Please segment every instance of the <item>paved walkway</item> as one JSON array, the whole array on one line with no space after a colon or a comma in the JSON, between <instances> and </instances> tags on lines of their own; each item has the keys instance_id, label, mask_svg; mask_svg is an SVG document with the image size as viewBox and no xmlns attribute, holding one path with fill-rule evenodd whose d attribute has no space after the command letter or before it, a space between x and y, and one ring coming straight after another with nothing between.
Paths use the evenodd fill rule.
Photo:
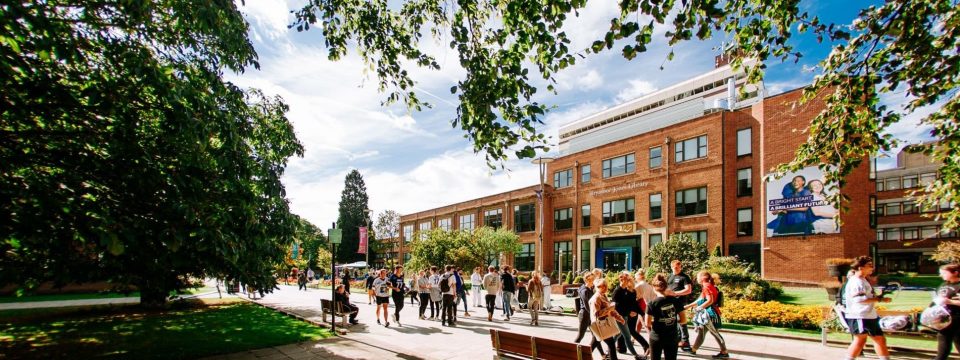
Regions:
<instances>
[{"instance_id":1,"label":"paved walkway","mask_svg":"<svg viewBox=\"0 0 960 360\"><path fill-rule=\"evenodd\" d=\"M104 305L137 304L141 301L139 297L121 297L119 298L109 298L89 299L69 300L47 301L17 302L11 303L4 303L0 304L0 310L28 309L43 308L49 308L70 307L83 306Z\"/></svg>"},{"instance_id":2,"label":"paved walkway","mask_svg":"<svg viewBox=\"0 0 960 360\"><path fill-rule=\"evenodd\" d=\"M487 322L485 309L471 309L473 318L462 317L462 304L459 309L461 315L457 327L442 327L438 321L417 320L417 306L410 305L408 297L401 313L402 327L393 322L389 328L377 325L374 319L374 306L367 304L366 294L353 294L350 299L360 307L359 325L350 326L347 335L312 343L302 343L220 356L213 359L313 359L489 359L493 357L488 329L493 328L571 342L576 337L576 317L551 315L541 316L541 327L529 326L529 314L519 313L508 322L502 321L499 309L495 314L494 322ZM818 342L784 339L764 336L724 333L732 359L775 359L779 360L844 359L845 348L837 345L823 346ZM320 321L320 299L330 299L330 290L297 291L296 287L280 285L280 289L255 302L315 321ZM707 359L719 351L709 335L698 356L681 355L680 359ZM897 353L892 359L927 359L929 355ZM868 354L863 358L876 359L876 355ZM582 343L587 344L589 334ZM601 359L595 351L594 358ZM395 310L391 301L390 311Z\"/></svg>"}]
</instances>

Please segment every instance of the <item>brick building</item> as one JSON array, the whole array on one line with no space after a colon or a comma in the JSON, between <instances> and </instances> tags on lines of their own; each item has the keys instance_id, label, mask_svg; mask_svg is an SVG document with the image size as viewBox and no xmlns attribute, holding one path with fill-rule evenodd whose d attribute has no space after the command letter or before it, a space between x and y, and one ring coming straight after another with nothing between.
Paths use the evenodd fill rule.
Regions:
<instances>
[{"instance_id":1,"label":"brick building","mask_svg":"<svg viewBox=\"0 0 960 360\"><path fill-rule=\"evenodd\" d=\"M865 166L849 176L844 192L852 199L850 211L842 215L842 232L831 218L837 211L822 202L823 186L814 186L820 171L813 167L768 184L760 180L778 164L791 160L798 145L807 139L802 131L824 105L816 100L799 107L800 90L767 97L762 84L747 84L742 73L722 64L713 71L606 110L560 128L560 155L546 166L543 203L543 243L538 245L536 191L539 185L407 215L401 217L402 238L406 245L418 230L497 224L516 230L525 246L520 254L507 254L498 260L525 270L534 270L539 245L545 252L541 266L548 271L584 270L589 268L634 269L646 265L645 258L652 246L677 232L689 233L709 247L754 262L766 279L811 284L826 279L823 259L868 254L873 236L868 203L874 192L874 180Z\"/></svg>"},{"instance_id":2,"label":"brick building","mask_svg":"<svg viewBox=\"0 0 960 360\"><path fill-rule=\"evenodd\" d=\"M935 219L938 212L950 210L956 205L944 202L937 207L925 208L917 205L910 193L919 190L936 179L940 163L934 162L926 154L912 153L905 149L897 155L896 168L877 171L876 197L870 201L876 203L877 226L874 247L878 269L885 272L901 271L927 273L936 273L939 264L929 259L941 241L958 241L957 231L945 231L941 226L944 221Z\"/></svg>"}]
</instances>

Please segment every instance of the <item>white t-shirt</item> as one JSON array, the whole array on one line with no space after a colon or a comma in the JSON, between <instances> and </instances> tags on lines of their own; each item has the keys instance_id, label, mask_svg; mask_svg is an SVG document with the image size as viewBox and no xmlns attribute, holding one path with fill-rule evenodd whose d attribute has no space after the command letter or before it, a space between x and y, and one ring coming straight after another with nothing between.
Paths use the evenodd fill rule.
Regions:
<instances>
[{"instance_id":1,"label":"white t-shirt","mask_svg":"<svg viewBox=\"0 0 960 360\"><path fill-rule=\"evenodd\" d=\"M471 277L471 284L473 288L476 288L482 284L482 274L481 276L479 272L474 272Z\"/></svg>"},{"instance_id":2,"label":"white t-shirt","mask_svg":"<svg viewBox=\"0 0 960 360\"><path fill-rule=\"evenodd\" d=\"M382 279L378 277L374 281L372 286L374 290L377 297L390 297L390 281L386 279Z\"/></svg>"},{"instance_id":3,"label":"white t-shirt","mask_svg":"<svg viewBox=\"0 0 960 360\"><path fill-rule=\"evenodd\" d=\"M878 315L874 305L876 303L863 303L864 300L871 299L876 297L872 287L867 280L861 277L855 276L849 278L844 291L845 317L849 319L876 319Z\"/></svg>"},{"instance_id":4,"label":"white t-shirt","mask_svg":"<svg viewBox=\"0 0 960 360\"><path fill-rule=\"evenodd\" d=\"M499 275L495 273L487 273L483 279L483 283L488 295L496 295L500 290L500 282Z\"/></svg>"},{"instance_id":5,"label":"white t-shirt","mask_svg":"<svg viewBox=\"0 0 960 360\"><path fill-rule=\"evenodd\" d=\"M643 298L648 305L651 302L656 299L657 295L653 286L649 284L645 281L638 281L635 287L635 290L638 297Z\"/></svg>"}]
</instances>

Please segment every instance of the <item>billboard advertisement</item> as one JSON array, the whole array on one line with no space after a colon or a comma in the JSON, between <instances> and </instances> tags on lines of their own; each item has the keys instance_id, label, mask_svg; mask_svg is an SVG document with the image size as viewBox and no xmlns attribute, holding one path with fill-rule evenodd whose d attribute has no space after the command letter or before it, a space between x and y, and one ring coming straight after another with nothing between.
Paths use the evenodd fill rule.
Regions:
<instances>
[{"instance_id":1,"label":"billboard advertisement","mask_svg":"<svg viewBox=\"0 0 960 360\"><path fill-rule=\"evenodd\" d=\"M824 178L822 171L816 167L808 167L796 172L788 173L784 177L777 179L771 177L766 185L767 220L766 229L768 237L790 235L835 234L840 231L836 221L839 212L835 207L827 202L826 198L832 194L825 185Z\"/></svg>"}]
</instances>

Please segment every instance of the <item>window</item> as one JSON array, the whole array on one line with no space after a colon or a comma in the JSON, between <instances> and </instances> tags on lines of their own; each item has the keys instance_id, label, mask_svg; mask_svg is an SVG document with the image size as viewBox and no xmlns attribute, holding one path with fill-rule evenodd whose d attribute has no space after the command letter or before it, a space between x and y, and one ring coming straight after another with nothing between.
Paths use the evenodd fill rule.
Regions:
<instances>
[{"instance_id":1,"label":"window","mask_svg":"<svg viewBox=\"0 0 960 360\"><path fill-rule=\"evenodd\" d=\"M888 191L893 190L897 190L901 188L901 184L900 179L899 177L895 178L889 178L884 181L885 185L884 186L884 190Z\"/></svg>"},{"instance_id":2,"label":"window","mask_svg":"<svg viewBox=\"0 0 960 360\"><path fill-rule=\"evenodd\" d=\"M900 239L900 232L899 228L887 228L889 229L884 229L884 239L888 241L899 241Z\"/></svg>"},{"instance_id":3,"label":"window","mask_svg":"<svg viewBox=\"0 0 960 360\"><path fill-rule=\"evenodd\" d=\"M514 219L515 233L535 231L536 227L535 222L535 207L533 203L528 204L518 205L514 207Z\"/></svg>"},{"instance_id":4,"label":"window","mask_svg":"<svg viewBox=\"0 0 960 360\"><path fill-rule=\"evenodd\" d=\"M649 213L650 220L658 220L662 218L662 194L658 193L654 194L649 194L649 202L650 206Z\"/></svg>"},{"instance_id":5,"label":"window","mask_svg":"<svg viewBox=\"0 0 960 360\"><path fill-rule=\"evenodd\" d=\"M925 239L936 238L939 232L937 226L925 226L920 229L920 235L922 239Z\"/></svg>"},{"instance_id":6,"label":"window","mask_svg":"<svg viewBox=\"0 0 960 360\"><path fill-rule=\"evenodd\" d=\"M414 225L404 225L403 228L403 237L405 242L409 242L413 240Z\"/></svg>"},{"instance_id":7,"label":"window","mask_svg":"<svg viewBox=\"0 0 960 360\"><path fill-rule=\"evenodd\" d=\"M707 135L697 137L678 142L675 145L675 161L679 163L679 162L703 158L707 156Z\"/></svg>"},{"instance_id":8,"label":"window","mask_svg":"<svg viewBox=\"0 0 960 360\"><path fill-rule=\"evenodd\" d=\"M412 256L412 254L410 253L404 253L403 258L403 263L405 264L409 262Z\"/></svg>"},{"instance_id":9,"label":"window","mask_svg":"<svg viewBox=\"0 0 960 360\"><path fill-rule=\"evenodd\" d=\"M555 230L565 230L572 229L573 225L572 222L572 208L567 208L561 209L554 210L554 220Z\"/></svg>"},{"instance_id":10,"label":"window","mask_svg":"<svg viewBox=\"0 0 960 360\"><path fill-rule=\"evenodd\" d=\"M487 257L487 262L488 266L492 266L499 267L500 263L500 255L497 253L489 253Z\"/></svg>"},{"instance_id":11,"label":"window","mask_svg":"<svg viewBox=\"0 0 960 360\"><path fill-rule=\"evenodd\" d=\"M653 234L649 235L649 245L650 249L651 249L658 244L662 242L662 234Z\"/></svg>"},{"instance_id":12,"label":"window","mask_svg":"<svg viewBox=\"0 0 960 360\"><path fill-rule=\"evenodd\" d=\"M737 131L737 156L741 156L748 155L752 153L752 128L746 128Z\"/></svg>"},{"instance_id":13,"label":"window","mask_svg":"<svg viewBox=\"0 0 960 360\"><path fill-rule=\"evenodd\" d=\"M919 185L922 186L926 186L933 183L936 179L938 174L934 173L925 173L920 175L919 180Z\"/></svg>"},{"instance_id":14,"label":"window","mask_svg":"<svg viewBox=\"0 0 960 360\"><path fill-rule=\"evenodd\" d=\"M649 164L649 168L653 169L656 168L660 168L662 164L662 147L658 146L656 147L650 148Z\"/></svg>"},{"instance_id":15,"label":"window","mask_svg":"<svg viewBox=\"0 0 960 360\"><path fill-rule=\"evenodd\" d=\"M438 228L448 231L451 230L452 220L451 218L446 218L442 219L438 219Z\"/></svg>"},{"instance_id":16,"label":"window","mask_svg":"<svg viewBox=\"0 0 960 360\"><path fill-rule=\"evenodd\" d=\"M587 165L582 165L581 168L581 183L589 183L591 178L591 167L588 163Z\"/></svg>"},{"instance_id":17,"label":"window","mask_svg":"<svg viewBox=\"0 0 960 360\"><path fill-rule=\"evenodd\" d=\"M913 201L904 201L902 205L902 213L905 214L914 214L918 212L918 208L915 202Z\"/></svg>"},{"instance_id":18,"label":"window","mask_svg":"<svg viewBox=\"0 0 960 360\"><path fill-rule=\"evenodd\" d=\"M914 188L918 186L918 176L916 175L913 175L909 176L904 176L902 179L902 188L906 189L910 188Z\"/></svg>"},{"instance_id":19,"label":"window","mask_svg":"<svg viewBox=\"0 0 960 360\"><path fill-rule=\"evenodd\" d=\"M466 215L461 215L459 218L459 229L464 230L473 230L475 225L475 214L468 214Z\"/></svg>"},{"instance_id":20,"label":"window","mask_svg":"<svg viewBox=\"0 0 960 360\"><path fill-rule=\"evenodd\" d=\"M605 225L615 223L630 222L634 221L634 199L622 199L603 203L602 223Z\"/></svg>"},{"instance_id":21,"label":"window","mask_svg":"<svg viewBox=\"0 0 960 360\"><path fill-rule=\"evenodd\" d=\"M571 186L573 181L572 178L573 171L574 170L570 169L559 171L554 173L554 188L562 188L566 187Z\"/></svg>"},{"instance_id":22,"label":"window","mask_svg":"<svg viewBox=\"0 0 960 360\"><path fill-rule=\"evenodd\" d=\"M899 215L901 214L901 210L900 203L887 203L884 207L884 214L887 216L895 215Z\"/></svg>"},{"instance_id":23,"label":"window","mask_svg":"<svg viewBox=\"0 0 960 360\"><path fill-rule=\"evenodd\" d=\"M591 250L591 241L592 240L588 239L581 240L580 249L581 254L580 258L581 264L580 262L580 267L581 271L587 269L591 269L591 261L590 263L591 258L590 254Z\"/></svg>"},{"instance_id":24,"label":"window","mask_svg":"<svg viewBox=\"0 0 960 360\"><path fill-rule=\"evenodd\" d=\"M879 241L884 241L884 230L877 230L876 233L876 240Z\"/></svg>"},{"instance_id":25,"label":"window","mask_svg":"<svg viewBox=\"0 0 960 360\"><path fill-rule=\"evenodd\" d=\"M519 271L530 271L534 269L535 257L535 243L525 243L521 245L521 251L516 254L514 261L515 268Z\"/></svg>"},{"instance_id":26,"label":"window","mask_svg":"<svg viewBox=\"0 0 960 360\"><path fill-rule=\"evenodd\" d=\"M563 242L554 242L554 269L558 274L558 276L562 276L563 273L569 271L573 271L572 246L572 241L565 241Z\"/></svg>"},{"instance_id":27,"label":"window","mask_svg":"<svg viewBox=\"0 0 960 360\"><path fill-rule=\"evenodd\" d=\"M431 228L431 222L424 222L419 224L419 237L421 240L426 239L427 235Z\"/></svg>"},{"instance_id":28,"label":"window","mask_svg":"<svg viewBox=\"0 0 960 360\"><path fill-rule=\"evenodd\" d=\"M591 210L591 206L588 204L586 204L581 206L581 227L585 228L590 227Z\"/></svg>"},{"instance_id":29,"label":"window","mask_svg":"<svg viewBox=\"0 0 960 360\"><path fill-rule=\"evenodd\" d=\"M877 200L876 196L872 195L869 198L869 224L870 228L876 228L877 222Z\"/></svg>"},{"instance_id":30,"label":"window","mask_svg":"<svg viewBox=\"0 0 960 360\"><path fill-rule=\"evenodd\" d=\"M490 210L486 210L484 213L484 225L496 229L500 228L502 225L502 209L494 209Z\"/></svg>"},{"instance_id":31,"label":"window","mask_svg":"<svg viewBox=\"0 0 960 360\"><path fill-rule=\"evenodd\" d=\"M752 208L747 208L743 209L737 209L737 236L751 236L753 231L752 212Z\"/></svg>"},{"instance_id":32,"label":"window","mask_svg":"<svg viewBox=\"0 0 960 360\"><path fill-rule=\"evenodd\" d=\"M702 244L706 245L707 243L707 231L705 230L701 230L699 231L681 232L681 234L685 234L690 235L693 239L694 240Z\"/></svg>"},{"instance_id":33,"label":"window","mask_svg":"<svg viewBox=\"0 0 960 360\"><path fill-rule=\"evenodd\" d=\"M737 170L737 196L752 196L752 168L745 168Z\"/></svg>"},{"instance_id":34,"label":"window","mask_svg":"<svg viewBox=\"0 0 960 360\"><path fill-rule=\"evenodd\" d=\"M707 194L706 187L701 187L699 188L687 189L676 192L676 216L680 217L685 216L698 215L707 213Z\"/></svg>"},{"instance_id":35,"label":"window","mask_svg":"<svg viewBox=\"0 0 960 360\"><path fill-rule=\"evenodd\" d=\"M884 186L884 182L883 180L880 180L876 181L876 191L878 192L885 191Z\"/></svg>"},{"instance_id":36,"label":"window","mask_svg":"<svg viewBox=\"0 0 960 360\"><path fill-rule=\"evenodd\" d=\"M916 227L906 227L902 229L902 236L903 240L914 240L918 239L919 233L919 229Z\"/></svg>"},{"instance_id":37,"label":"window","mask_svg":"<svg viewBox=\"0 0 960 360\"><path fill-rule=\"evenodd\" d=\"M635 168L635 161L634 154L629 154L605 160L602 161L602 166L603 178L617 176L634 172Z\"/></svg>"}]
</instances>

